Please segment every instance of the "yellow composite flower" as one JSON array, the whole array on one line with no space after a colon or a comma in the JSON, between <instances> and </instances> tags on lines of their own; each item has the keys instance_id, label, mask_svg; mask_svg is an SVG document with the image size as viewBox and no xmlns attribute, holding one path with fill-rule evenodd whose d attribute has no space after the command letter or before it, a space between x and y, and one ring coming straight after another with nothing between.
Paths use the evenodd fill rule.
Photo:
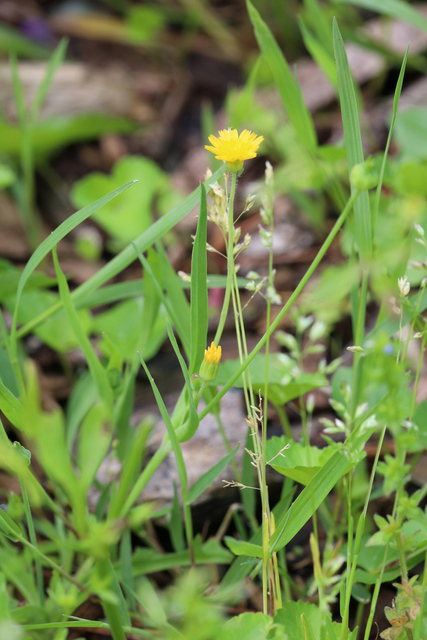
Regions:
<instances>
[{"instance_id":1,"label":"yellow composite flower","mask_svg":"<svg viewBox=\"0 0 427 640\"><path fill-rule=\"evenodd\" d=\"M244 160L250 159L256 157L259 146L264 139L261 135L257 137L255 133L245 130L239 135L236 129L226 129L219 132L219 137L209 136L209 140L212 146L205 146L205 148L215 154L216 159L223 160L227 165L228 169L234 172L240 171L243 167Z\"/></svg>"}]
</instances>

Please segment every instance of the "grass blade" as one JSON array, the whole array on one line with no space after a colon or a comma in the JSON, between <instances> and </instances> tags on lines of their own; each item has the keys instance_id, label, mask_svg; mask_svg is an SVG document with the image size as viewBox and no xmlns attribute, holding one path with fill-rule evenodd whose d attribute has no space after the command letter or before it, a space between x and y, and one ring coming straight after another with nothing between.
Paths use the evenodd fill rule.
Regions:
<instances>
[{"instance_id":1,"label":"grass blade","mask_svg":"<svg viewBox=\"0 0 427 640\"><path fill-rule=\"evenodd\" d=\"M53 257L56 275L57 275L59 291L65 310L77 339L86 359L90 371L97 385L100 398L111 408L113 401L113 396L107 373L97 357L82 325L73 304L67 281L60 267L57 256L56 247L53 247Z\"/></svg>"},{"instance_id":2,"label":"grass blade","mask_svg":"<svg viewBox=\"0 0 427 640\"><path fill-rule=\"evenodd\" d=\"M372 216L372 230L373 236L375 235L376 223L379 209L382 186L386 162L392 137L400 97L405 73L409 50L409 46L408 44L401 67L395 91L393 102L392 118L391 121L386 145L381 166L378 183L375 195Z\"/></svg>"},{"instance_id":3,"label":"grass blade","mask_svg":"<svg viewBox=\"0 0 427 640\"><path fill-rule=\"evenodd\" d=\"M335 2L351 4L364 8L395 18L402 20L422 30L427 32L427 19L411 5L401 0L335 0Z\"/></svg>"},{"instance_id":4,"label":"grass blade","mask_svg":"<svg viewBox=\"0 0 427 640\"><path fill-rule=\"evenodd\" d=\"M68 39L62 39L50 58L47 67L45 75L37 90L34 100L31 106L30 117L30 125L35 124L41 108L49 90L55 73L64 60L68 44Z\"/></svg>"},{"instance_id":5,"label":"grass blade","mask_svg":"<svg viewBox=\"0 0 427 640\"><path fill-rule=\"evenodd\" d=\"M334 17L333 26L333 39L337 70L337 77L345 141L348 158L349 174L355 165L363 163L364 159L358 113L356 98L347 56L337 22ZM354 206L355 228L355 240L358 251L362 260L367 260L372 254L372 232L368 191L363 191L356 200Z\"/></svg>"},{"instance_id":6,"label":"grass blade","mask_svg":"<svg viewBox=\"0 0 427 640\"><path fill-rule=\"evenodd\" d=\"M303 146L313 152L317 146L317 140L314 125L310 113L301 99L301 92L297 81L292 74L291 70L269 28L251 2L247 0L248 13L254 28L256 38L261 51L269 65L287 113Z\"/></svg>"},{"instance_id":7,"label":"grass blade","mask_svg":"<svg viewBox=\"0 0 427 640\"><path fill-rule=\"evenodd\" d=\"M205 187L201 183L200 206L197 229L193 247L191 269L190 341L191 339L189 372L191 376L198 371L203 358L206 345L208 325L208 305L207 282L207 253L206 249L207 233L207 204Z\"/></svg>"},{"instance_id":8,"label":"grass blade","mask_svg":"<svg viewBox=\"0 0 427 640\"><path fill-rule=\"evenodd\" d=\"M200 188L197 188L179 204L158 220L148 229L139 236L87 281L75 289L71 295L76 307L80 302L122 271L135 260L135 246L142 252L145 251L169 231L199 203ZM70 228L73 228L115 196L133 183L129 183L78 212L81 215L85 210L86 214ZM58 303L26 325L17 333L18 337L28 334L35 326L55 313L61 308L62 304ZM224 164L203 184L207 187L218 180L224 172L226 165ZM58 241L52 242L47 251L26 275L26 280L31 272ZM73 216L60 226L54 233L73 220ZM68 229L60 238L64 237L71 229ZM88 210L97 205L93 210Z\"/></svg>"},{"instance_id":9,"label":"grass blade","mask_svg":"<svg viewBox=\"0 0 427 640\"><path fill-rule=\"evenodd\" d=\"M269 552L276 552L288 544L302 528L324 500L336 484L349 469L350 465L349 459L342 450L338 450L318 472L290 507L292 510L290 514L288 512L284 515L282 520L277 523L275 532L270 539L269 544ZM282 527L282 522L286 522L286 527Z\"/></svg>"},{"instance_id":10,"label":"grass blade","mask_svg":"<svg viewBox=\"0 0 427 640\"><path fill-rule=\"evenodd\" d=\"M17 317L20 300L23 290L28 279L33 272L42 261L58 243L64 237L78 225L89 217L107 203L131 186L135 182L130 182L109 193L93 203L73 214L45 239L34 252L24 269L20 278L17 290L15 311L13 317L11 333L11 347L14 358L16 358L17 344L16 345L17 331ZM61 308L63 304L56 304L49 311L48 317Z\"/></svg>"},{"instance_id":11,"label":"grass blade","mask_svg":"<svg viewBox=\"0 0 427 640\"><path fill-rule=\"evenodd\" d=\"M192 485L188 492L188 503L190 504L196 500L212 483L231 460L236 453L239 447L238 443L235 448L204 474Z\"/></svg>"}]
</instances>

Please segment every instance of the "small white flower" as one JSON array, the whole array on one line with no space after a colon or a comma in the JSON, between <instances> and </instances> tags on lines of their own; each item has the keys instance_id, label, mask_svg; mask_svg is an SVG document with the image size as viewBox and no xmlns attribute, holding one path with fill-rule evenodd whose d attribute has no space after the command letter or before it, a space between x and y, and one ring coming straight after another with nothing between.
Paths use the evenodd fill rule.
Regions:
<instances>
[{"instance_id":1,"label":"small white flower","mask_svg":"<svg viewBox=\"0 0 427 640\"><path fill-rule=\"evenodd\" d=\"M398 279L398 285L400 293L403 296L407 296L409 293L410 289L410 285L408 281L407 282L407 277L406 275L403 277Z\"/></svg>"}]
</instances>

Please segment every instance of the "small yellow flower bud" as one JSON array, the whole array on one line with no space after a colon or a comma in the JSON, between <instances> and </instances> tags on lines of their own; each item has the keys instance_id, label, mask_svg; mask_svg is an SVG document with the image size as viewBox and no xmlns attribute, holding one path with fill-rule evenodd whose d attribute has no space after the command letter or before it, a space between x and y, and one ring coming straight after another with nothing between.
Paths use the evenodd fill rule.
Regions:
<instances>
[{"instance_id":1,"label":"small yellow flower bud","mask_svg":"<svg viewBox=\"0 0 427 640\"><path fill-rule=\"evenodd\" d=\"M222 353L221 346L216 347L213 341L210 347L206 349L204 355L204 359L200 367L199 374L200 378L206 382L210 382L214 381L217 375L219 365Z\"/></svg>"}]
</instances>

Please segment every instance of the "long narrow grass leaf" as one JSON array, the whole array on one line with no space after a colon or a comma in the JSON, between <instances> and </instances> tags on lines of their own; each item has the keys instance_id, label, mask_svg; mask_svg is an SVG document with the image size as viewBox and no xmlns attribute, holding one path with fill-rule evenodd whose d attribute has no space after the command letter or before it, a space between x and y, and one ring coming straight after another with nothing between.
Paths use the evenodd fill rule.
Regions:
<instances>
[{"instance_id":1,"label":"long narrow grass leaf","mask_svg":"<svg viewBox=\"0 0 427 640\"><path fill-rule=\"evenodd\" d=\"M251 2L247 0L247 8L259 47L269 65L287 113L303 146L313 152L317 146L317 140L313 121L309 112L305 105L301 103L299 84L292 74L291 70L269 28Z\"/></svg>"},{"instance_id":2,"label":"long narrow grass leaf","mask_svg":"<svg viewBox=\"0 0 427 640\"><path fill-rule=\"evenodd\" d=\"M178 205L158 220L139 236L87 281L75 289L72 294L73 301L77 306L83 298L85 299L100 287L121 272L135 260L135 246L142 252L145 251L170 230L199 203L200 191L198 187ZM77 224L96 211L123 190L134 183L129 183L78 212L80 214L86 211L86 215L72 226L73 229ZM61 308L62 304L58 303L20 329L18 336L25 335L38 324L52 315ZM211 177L204 182L206 188L219 179L224 172L227 165L223 164ZM44 256L50 251L52 246L58 242L60 238L54 241L46 252L26 274L26 280L29 274L39 263ZM73 218L73 216L57 229L54 233L58 231ZM68 233L71 229L67 229L64 234Z\"/></svg>"},{"instance_id":3,"label":"long narrow grass leaf","mask_svg":"<svg viewBox=\"0 0 427 640\"><path fill-rule=\"evenodd\" d=\"M77 226L110 201L135 183L132 181L109 193L93 203L73 214L45 239L34 252L25 267L20 278L17 290L15 308L12 324L11 339L12 349L16 349L16 337L17 317L20 300L22 292L29 277L41 262L50 252L54 246ZM61 308L62 303L54 306L50 309L49 317L53 313Z\"/></svg>"},{"instance_id":4,"label":"long narrow grass leaf","mask_svg":"<svg viewBox=\"0 0 427 640\"><path fill-rule=\"evenodd\" d=\"M207 253L206 249L207 233L207 209L206 190L203 184L201 184L200 205L197 229L193 247L191 269L191 278L190 337L191 341L189 370L191 375L197 372L203 359L204 351L206 344L208 325L208 306L207 283Z\"/></svg>"},{"instance_id":5,"label":"long narrow grass leaf","mask_svg":"<svg viewBox=\"0 0 427 640\"><path fill-rule=\"evenodd\" d=\"M322 468L318 472L297 498L293 504L290 516L286 513L283 519L288 519L286 526L283 530L280 522L277 523L275 532L270 539L269 544L270 551L278 551L288 544L302 528L324 500L333 488L342 477L350 469L350 463L348 458L342 450L336 452Z\"/></svg>"},{"instance_id":6,"label":"long narrow grass leaf","mask_svg":"<svg viewBox=\"0 0 427 640\"><path fill-rule=\"evenodd\" d=\"M363 163L364 159L357 105L353 82L341 34L336 19L333 23L333 39L337 70L337 78L342 117L349 169L349 174L355 165ZM362 260L369 259L372 252L372 238L369 196L367 191L363 191L358 197L354 205L355 229L355 241Z\"/></svg>"},{"instance_id":7,"label":"long narrow grass leaf","mask_svg":"<svg viewBox=\"0 0 427 640\"><path fill-rule=\"evenodd\" d=\"M107 373L97 357L82 325L73 304L67 281L60 267L55 246L53 249L53 257L56 275L57 275L59 291L66 313L77 339L86 359L91 373L97 385L100 398L111 408L113 399L111 386L110 386Z\"/></svg>"},{"instance_id":8,"label":"long narrow grass leaf","mask_svg":"<svg viewBox=\"0 0 427 640\"><path fill-rule=\"evenodd\" d=\"M373 206L372 219L372 235L375 235L376 224L379 208L383 181L386 163L391 142L395 122L405 73L409 50L409 46L408 44L401 67L394 95L393 102L392 116L386 145L383 157Z\"/></svg>"},{"instance_id":9,"label":"long narrow grass leaf","mask_svg":"<svg viewBox=\"0 0 427 640\"><path fill-rule=\"evenodd\" d=\"M234 449L198 479L188 491L188 503L190 504L196 500L212 483L225 468L234 456L239 448L239 443Z\"/></svg>"},{"instance_id":10,"label":"long narrow grass leaf","mask_svg":"<svg viewBox=\"0 0 427 640\"><path fill-rule=\"evenodd\" d=\"M401 0L335 0L335 2L351 4L374 11L378 13L399 19L411 24L420 29L427 32L427 19L413 6L408 3Z\"/></svg>"},{"instance_id":11,"label":"long narrow grass leaf","mask_svg":"<svg viewBox=\"0 0 427 640\"><path fill-rule=\"evenodd\" d=\"M68 43L68 39L62 39L56 48L49 60L44 78L38 87L36 93L34 100L31 106L30 115L30 123L31 125L35 123L38 117L41 108L49 90L55 73L64 60L66 53Z\"/></svg>"}]
</instances>

